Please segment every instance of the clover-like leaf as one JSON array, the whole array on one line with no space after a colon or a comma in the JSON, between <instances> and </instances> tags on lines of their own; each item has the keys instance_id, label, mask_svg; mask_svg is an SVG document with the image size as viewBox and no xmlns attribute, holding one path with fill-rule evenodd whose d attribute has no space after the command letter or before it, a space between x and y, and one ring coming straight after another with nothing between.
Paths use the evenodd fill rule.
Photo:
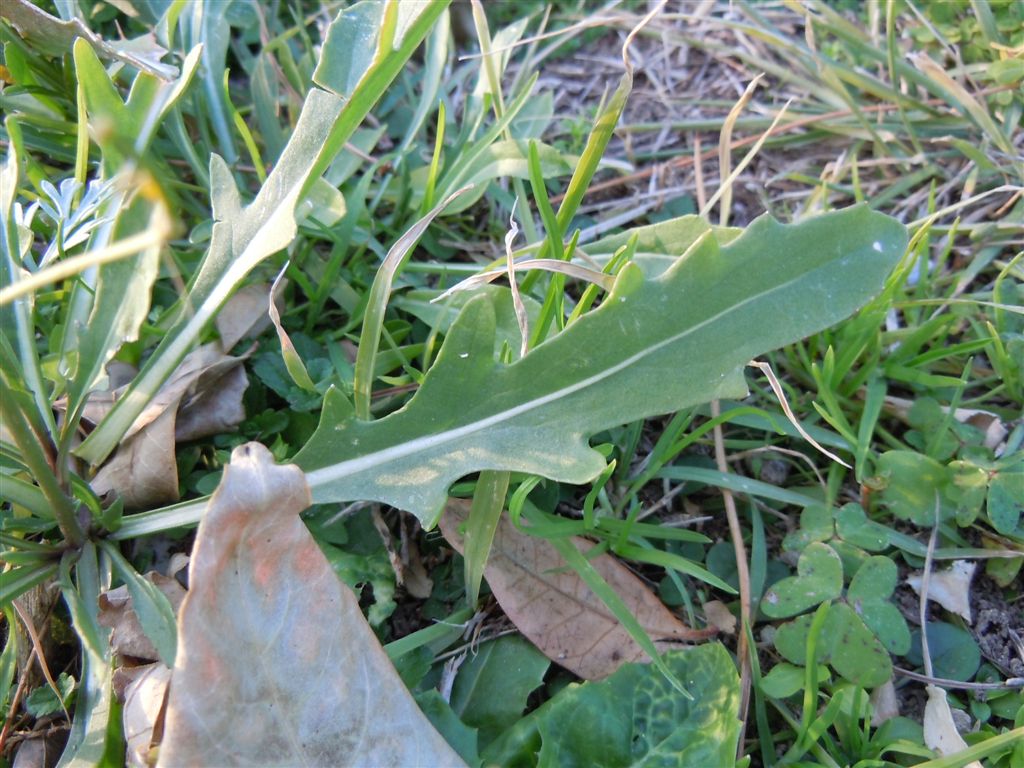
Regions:
<instances>
[{"instance_id":1,"label":"clover-like leaf","mask_svg":"<svg viewBox=\"0 0 1024 768\"><path fill-rule=\"evenodd\" d=\"M818 663L828 663L845 679L857 685L868 688L880 685L892 676L892 663L889 654L878 639L850 606L843 602L831 606L818 639L816 658ZM794 664L807 665L806 647L812 616L805 614L781 626L775 635L775 646L782 656Z\"/></svg>"},{"instance_id":2,"label":"clover-like leaf","mask_svg":"<svg viewBox=\"0 0 1024 768\"><path fill-rule=\"evenodd\" d=\"M774 618L793 616L819 604L837 598L841 594L843 583L841 560L834 550L825 543L815 542L805 548L799 559L797 575L779 581L766 592L761 602L761 608L767 616Z\"/></svg>"},{"instance_id":3,"label":"clover-like leaf","mask_svg":"<svg viewBox=\"0 0 1024 768\"><path fill-rule=\"evenodd\" d=\"M889 544L888 528L869 519L860 504L852 503L843 506L835 512L836 530L840 538L850 544L870 552L879 552L884 550Z\"/></svg>"},{"instance_id":4,"label":"clover-like leaf","mask_svg":"<svg viewBox=\"0 0 1024 768\"><path fill-rule=\"evenodd\" d=\"M896 586L898 575L896 565L887 557L875 556L868 559L857 572L848 588L847 601L854 611L882 643L888 651L897 655L904 655L910 649L910 632L905 619L889 600Z\"/></svg>"}]
</instances>

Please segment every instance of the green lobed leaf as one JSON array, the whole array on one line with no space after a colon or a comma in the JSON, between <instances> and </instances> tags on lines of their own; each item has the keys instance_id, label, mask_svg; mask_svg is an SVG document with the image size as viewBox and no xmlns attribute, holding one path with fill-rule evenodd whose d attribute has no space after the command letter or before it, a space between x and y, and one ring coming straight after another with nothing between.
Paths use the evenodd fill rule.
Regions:
<instances>
[{"instance_id":1,"label":"green lobed leaf","mask_svg":"<svg viewBox=\"0 0 1024 768\"><path fill-rule=\"evenodd\" d=\"M885 550L889 544L888 528L868 518L862 507L855 503L849 503L835 511L836 531L842 540L854 546L859 547L870 552L879 552Z\"/></svg>"},{"instance_id":2,"label":"green lobed leaf","mask_svg":"<svg viewBox=\"0 0 1024 768\"><path fill-rule=\"evenodd\" d=\"M1024 507L1024 472L1018 471L1012 472L1004 471L998 473L992 480L989 487L986 509L989 518L996 531L1000 533L1010 535L1016 533Z\"/></svg>"},{"instance_id":3,"label":"green lobed leaf","mask_svg":"<svg viewBox=\"0 0 1024 768\"><path fill-rule=\"evenodd\" d=\"M848 602L867 627L874 633L890 653L904 655L910 648L910 632L905 619L894 604L889 600L897 584L898 574L896 565L889 557L873 556L865 561L850 583L847 596Z\"/></svg>"},{"instance_id":4,"label":"green lobed leaf","mask_svg":"<svg viewBox=\"0 0 1024 768\"><path fill-rule=\"evenodd\" d=\"M912 451L895 450L882 453L876 464L877 472L887 480L880 493L882 499L896 516L923 526L932 526L935 522L935 506L937 497L940 505L940 520L949 517L951 505L944 492L951 475L946 466L926 455Z\"/></svg>"},{"instance_id":5,"label":"green lobed leaf","mask_svg":"<svg viewBox=\"0 0 1024 768\"><path fill-rule=\"evenodd\" d=\"M793 695L803 690L806 683L806 673L805 669L786 662L781 662L772 667L771 671L760 680L759 688L764 694L773 698L782 699ZM826 667L819 667L817 674L817 680L827 681L830 673Z\"/></svg>"},{"instance_id":6,"label":"green lobed leaf","mask_svg":"<svg viewBox=\"0 0 1024 768\"><path fill-rule=\"evenodd\" d=\"M928 648L932 663L932 674L937 677L955 680L966 681L972 680L981 662L981 653L977 643L968 630L945 622L928 622ZM914 665L923 665L921 631L918 627L912 633L910 649L906 656L907 660Z\"/></svg>"},{"instance_id":7,"label":"green lobed leaf","mask_svg":"<svg viewBox=\"0 0 1024 768\"><path fill-rule=\"evenodd\" d=\"M400 411L372 423L355 420L350 403L336 389L328 392L320 427L294 460L307 471L315 502L372 498L412 512L429 524L442 506L451 481L479 469L531 472L565 482L586 483L606 466L603 457L587 445L586 437L602 429L724 396L740 396L733 373L753 357L827 327L850 314L876 292L906 246L906 231L894 220L860 206L787 226L762 216L730 244L721 247L713 234L705 235L659 277L647 280L633 264L622 269L603 305L511 365L499 365L494 358L495 313L486 298L469 302L448 334L437 360L414 398Z\"/></svg>"}]
</instances>

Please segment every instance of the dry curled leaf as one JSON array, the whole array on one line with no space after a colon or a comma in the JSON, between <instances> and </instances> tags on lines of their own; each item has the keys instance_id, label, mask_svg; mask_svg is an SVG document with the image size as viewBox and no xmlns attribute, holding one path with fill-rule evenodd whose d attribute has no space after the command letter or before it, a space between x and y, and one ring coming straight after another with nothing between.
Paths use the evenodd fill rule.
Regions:
<instances>
[{"instance_id":1,"label":"dry curled leaf","mask_svg":"<svg viewBox=\"0 0 1024 768\"><path fill-rule=\"evenodd\" d=\"M705 616L709 624L715 627L720 631L731 636L736 633L737 618L728 608L725 604L717 600L712 600L703 604Z\"/></svg>"},{"instance_id":2,"label":"dry curled leaf","mask_svg":"<svg viewBox=\"0 0 1024 768\"><path fill-rule=\"evenodd\" d=\"M585 679L598 679L611 675L622 663L648 660L647 656L604 604L575 572L568 568L554 547L544 539L520 533L504 514L498 525L484 575L502 609L522 633L549 658ZM660 650L678 647L678 643L707 639L715 630L695 630L688 627L672 614L652 591L620 561L607 553L589 560L606 581L618 594ZM468 514L470 504L461 500L450 500L439 524L447 540L461 553L464 542L458 529ZM592 547L592 542L574 536L573 543L583 552Z\"/></svg>"},{"instance_id":3,"label":"dry curled leaf","mask_svg":"<svg viewBox=\"0 0 1024 768\"><path fill-rule=\"evenodd\" d=\"M938 603L947 610L963 617L970 625L972 621L970 600L970 585L978 563L962 560L956 560L949 569L932 573L928 583L928 599ZM923 577L919 574L913 574L906 579L907 583L920 597Z\"/></svg>"},{"instance_id":4,"label":"dry curled leaf","mask_svg":"<svg viewBox=\"0 0 1024 768\"><path fill-rule=\"evenodd\" d=\"M267 448L251 442L233 450L232 459L198 529L190 567L190 589L180 611L178 646L158 766L232 765L395 765L464 765L459 757L432 727L405 688L361 612L356 597L338 579L298 515L311 501L304 475L295 465L277 466Z\"/></svg>"},{"instance_id":5,"label":"dry curled leaf","mask_svg":"<svg viewBox=\"0 0 1024 768\"><path fill-rule=\"evenodd\" d=\"M130 768L148 768L155 763L153 752L154 742L158 742L157 734L172 671L161 662L133 668L136 672L124 690L123 722L124 736L127 744L126 765Z\"/></svg>"},{"instance_id":6,"label":"dry curled leaf","mask_svg":"<svg viewBox=\"0 0 1024 768\"><path fill-rule=\"evenodd\" d=\"M923 719L924 741L929 748L933 749L941 756L952 756L966 750L968 746L956 728L944 689L928 684L926 688L928 696ZM982 768L981 763L976 760L966 764L964 768Z\"/></svg>"},{"instance_id":7,"label":"dry curled leaf","mask_svg":"<svg viewBox=\"0 0 1024 768\"><path fill-rule=\"evenodd\" d=\"M101 594L98 599L99 607L98 620L101 625L111 629L110 645L113 652L121 658L127 657L147 661L154 661L160 658L151 640L146 635L132 606L132 601L127 586L123 585ZM176 579L152 571L145 574L144 578L150 580L168 599L173 609L177 611L187 592Z\"/></svg>"},{"instance_id":8,"label":"dry curled leaf","mask_svg":"<svg viewBox=\"0 0 1024 768\"><path fill-rule=\"evenodd\" d=\"M120 495L128 509L148 508L177 501L179 496L175 448L176 443L229 431L245 418L242 400L248 381L241 364L245 357L231 357L221 352L219 342L201 346L186 356L174 373L132 425L115 454L98 472L92 483L93 489L101 496L113 491ZM96 424L112 407L118 393L101 392L90 395L84 417Z\"/></svg>"}]
</instances>

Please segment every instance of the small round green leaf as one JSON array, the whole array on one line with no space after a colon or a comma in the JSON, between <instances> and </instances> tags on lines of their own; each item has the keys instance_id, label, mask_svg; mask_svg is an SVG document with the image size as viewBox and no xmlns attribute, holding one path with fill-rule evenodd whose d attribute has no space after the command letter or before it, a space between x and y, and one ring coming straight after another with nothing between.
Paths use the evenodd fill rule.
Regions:
<instances>
[{"instance_id":1,"label":"small round green leaf","mask_svg":"<svg viewBox=\"0 0 1024 768\"><path fill-rule=\"evenodd\" d=\"M980 666L981 656L979 647L969 632L957 626L943 622L928 622L928 642L934 676L961 681L971 680ZM915 629L912 634L910 651L906 654L908 661L918 666L924 665L921 647L921 629Z\"/></svg>"},{"instance_id":2,"label":"small round green leaf","mask_svg":"<svg viewBox=\"0 0 1024 768\"><path fill-rule=\"evenodd\" d=\"M798 561L798 574L777 583L768 590L761 602L761 608L767 616L775 618L793 616L821 603L838 597L842 590L843 581L841 559L831 547L819 542L814 542L805 548Z\"/></svg>"}]
</instances>

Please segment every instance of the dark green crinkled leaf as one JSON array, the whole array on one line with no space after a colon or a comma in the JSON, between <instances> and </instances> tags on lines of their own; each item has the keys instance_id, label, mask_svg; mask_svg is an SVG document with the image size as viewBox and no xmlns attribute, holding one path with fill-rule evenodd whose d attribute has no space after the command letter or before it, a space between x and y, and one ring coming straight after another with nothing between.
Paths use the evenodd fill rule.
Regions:
<instances>
[{"instance_id":1,"label":"dark green crinkled leaf","mask_svg":"<svg viewBox=\"0 0 1024 768\"><path fill-rule=\"evenodd\" d=\"M674 651L664 655L665 662L687 689L700 693L692 702L679 693L657 669L648 665L626 664L606 680L569 686L536 711L513 726L483 753L484 765L545 765L617 768L621 766L734 766L739 724L736 715L739 698L739 680L732 660L722 644L711 643L682 651Z\"/></svg>"}]
</instances>

